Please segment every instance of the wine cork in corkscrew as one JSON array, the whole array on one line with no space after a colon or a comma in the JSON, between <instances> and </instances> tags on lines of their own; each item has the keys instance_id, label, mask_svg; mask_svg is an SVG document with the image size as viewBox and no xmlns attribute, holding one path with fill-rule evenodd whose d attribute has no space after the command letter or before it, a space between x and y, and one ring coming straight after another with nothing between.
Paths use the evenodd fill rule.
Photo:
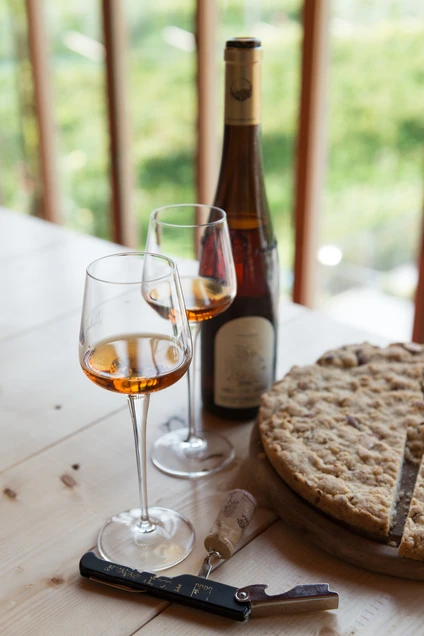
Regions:
<instances>
[{"instance_id":1,"label":"wine cork in corkscrew","mask_svg":"<svg viewBox=\"0 0 424 636\"><path fill-rule=\"evenodd\" d=\"M217 551L223 559L227 559L231 557L237 543L252 519L256 506L256 499L248 492L241 489L235 489L229 493L226 503L220 511L211 529L204 542L205 548L209 551Z\"/></svg>"}]
</instances>

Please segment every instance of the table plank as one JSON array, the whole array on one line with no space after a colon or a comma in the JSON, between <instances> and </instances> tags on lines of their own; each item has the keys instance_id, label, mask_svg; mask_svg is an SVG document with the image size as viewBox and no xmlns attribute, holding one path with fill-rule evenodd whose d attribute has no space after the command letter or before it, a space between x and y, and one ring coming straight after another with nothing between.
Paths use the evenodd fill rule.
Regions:
<instances>
[{"instance_id":1,"label":"table plank","mask_svg":"<svg viewBox=\"0 0 424 636\"><path fill-rule=\"evenodd\" d=\"M0 604L0 633L15 634L53 633L55 624L65 625L69 633L100 634L131 633L152 618L152 611L159 612L163 605L160 601L137 602L116 591L104 592L102 586L80 582L77 572L79 557L95 543L98 530L105 519L115 512L134 506L137 501L137 485L132 436L129 418L124 422L121 414L116 414L82 431L3 473L1 480L0 514L2 519L0 550L0 578L2 585ZM205 480L177 480L162 474L149 462L148 469L148 485L151 503L174 507L191 519L197 531L194 552L180 565L168 571L170 575L185 572L197 573L205 553L203 540L206 535L247 452L248 438L245 426L237 425L226 431L237 448L237 459L232 466ZM167 418L175 413L172 402L179 390L174 386L174 396L169 388L160 399L153 400L148 435L149 446L160 429L164 430ZM257 512L241 543L249 540L275 520L275 513L264 508ZM121 625L119 632L115 630L116 620L110 625L110 612L102 612L105 601L113 606ZM51 616L50 599L54 599L55 614ZM71 469L74 464L79 464L78 470Z\"/></svg>"},{"instance_id":2,"label":"table plank","mask_svg":"<svg viewBox=\"0 0 424 636\"><path fill-rule=\"evenodd\" d=\"M73 240L76 235L76 233L64 229L60 226L28 215L10 211L0 206L0 261L9 260L33 252L38 253L48 246Z\"/></svg>"},{"instance_id":3,"label":"table plank","mask_svg":"<svg viewBox=\"0 0 424 636\"><path fill-rule=\"evenodd\" d=\"M4 432L0 452L0 472L31 455L114 411L125 408L122 397L98 388L87 379L80 369L78 358L78 340L80 320L80 310L68 316L38 325L35 332L30 330L0 341L0 357L7 365L7 372L0 381L0 410L2 414L1 428ZM304 309L299 306L288 304L283 307L282 325L303 313ZM186 395L186 379L182 378L179 391Z\"/></svg>"},{"instance_id":4,"label":"table plank","mask_svg":"<svg viewBox=\"0 0 424 636\"><path fill-rule=\"evenodd\" d=\"M125 409L125 401L117 395L99 389L86 378L78 363L78 339L80 319L79 313L67 318L43 325L18 337L0 342L0 357L7 370L0 380L0 402L2 441L0 448L0 471L5 469L114 411Z\"/></svg>"},{"instance_id":5,"label":"table plank","mask_svg":"<svg viewBox=\"0 0 424 636\"><path fill-rule=\"evenodd\" d=\"M0 449L0 471L5 469L112 412L126 409L120 396L100 390L86 379L79 366L77 345L79 329L79 311L68 317L37 326L36 335L33 330L0 342L0 357L7 362L7 373L3 376L0 386L0 409L2 413L2 428L5 432ZM294 364L312 362L328 348L346 342L346 338L354 332L359 342L365 337L363 332L353 330L334 321L329 321L299 306L287 304L282 306L279 338L278 379ZM180 385L184 395L186 379L182 379Z\"/></svg>"},{"instance_id":6,"label":"table plank","mask_svg":"<svg viewBox=\"0 0 424 636\"><path fill-rule=\"evenodd\" d=\"M176 605L171 606L136 633L141 636L152 636L158 634L167 634L191 636L211 636L218 633L251 635L259 633L286 636L367 635L400 633L411 636L422 633L424 617L424 606L422 602L424 583L381 576L357 568L332 557L298 537L296 532L279 520L252 542L247 545L219 569L213 578L230 585L238 586L258 583L269 584L268 593L275 594L285 591L298 584L325 582L340 595L340 606L338 610L250 619L248 623L236 623ZM261 554L259 562L256 554Z\"/></svg>"},{"instance_id":7,"label":"table plank","mask_svg":"<svg viewBox=\"0 0 424 636\"><path fill-rule=\"evenodd\" d=\"M102 617L93 625L89 618L98 600L94 592L88 597L75 574L77 562L83 551L93 545L102 520L119 509L132 506L138 497L129 416L123 411L111 416L104 412L111 408L109 399L123 407L123 399L93 385L83 376L76 359L71 360L74 340L68 333L79 326L75 317L35 331L55 344L53 351L58 354L41 362L39 377L43 378L48 367L59 381L50 385L48 392L36 383L33 397L39 392L39 417L33 413L31 417L35 432L43 427L43 418L47 419L45 427L59 432L54 445L43 451L46 440L42 438L38 453L2 474L2 489L18 495L13 499L4 494L0 502L1 516L5 519L4 536L14 537L13 545L9 545L6 554L0 554L0 576L9 583L8 591L3 601L9 610L5 625L23 633L32 626L48 624L47 601L54 594L57 617L71 629L80 630L83 623L87 634L107 633L116 623L109 620L109 612L100 612ZM172 479L160 473L149 463L148 474L152 502L175 506L194 521L198 538L194 553L172 572L196 572L203 557L202 539L206 534L220 505L218 496L234 485L241 486L239 469L247 455L251 424L234 424L204 415L206 426L222 431L231 438L237 450L237 461L233 466L211 478L190 482ZM299 341L306 357L313 359L337 340L352 334L352 329L325 322L321 325L307 310L297 309L293 319L281 327L280 356L288 368L299 359ZM164 430L170 417L184 418L186 407L181 386L183 379L160 396L152 395L148 434L148 445ZM149 603L145 614L133 600L121 604L122 594L116 593L116 610L128 633L151 620L151 611L159 612L163 606ZM104 419L61 441L60 432L63 427L66 432L95 416L96 408ZM1 347L2 351L21 342L40 352L45 350L43 339L32 340L28 333ZM63 415L63 421L54 423L54 419L49 419L48 405L61 399L65 408L57 413L49 413L52 418ZM12 368L10 389L26 380L18 365ZM59 394L62 364L68 380L67 393ZM64 474L70 475L78 484L73 488L67 487L60 478ZM21 530L27 518L31 519L31 542ZM259 527L265 517L269 525L275 518L274 513L261 511ZM321 330L319 351L311 324ZM111 600L109 592L98 601L100 611L104 599ZM18 401L18 395L11 395L10 408ZM23 417L21 431L15 440L16 444L25 430ZM72 471L72 464L79 464L79 471ZM52 583L52 579L65 580L63 584ZM88 419L83 420L90 402ZM29 607L32 620L27 625ZM78 613L69 609L80 606ZM17 360L22 359L22 353L17 352ZM45 539L50 527L49 543ZM61 350L60 342L67 343ZM259 530L254 524L252 532Z\"/></svg>"},{"instance_id":8,"label":"table plank","mask_svg":"<svg viewBox=\"0 0 424 636\"><path fill-rule=\"evenodd\" d=\"M12 636L70 634L125 636L159 634L247 634L330 635L420 634L423 620L422 583L380 576L343 563L308 543L276 517L275 513L261 505L232 559L214 572L213 578L236 586L260 582L270 584L269 593L276 593L297 583L326 581L342 595L339 611L257 619L243 625L149 598L113 590L79 577L78 558L94 544L101 524L111 514L137 503L137 486L131 426L124 399L90 384L79 368L77 344L85 267L94 258L124 249L91 237L85 237L42 221L0 210L0 259L3 263L0 291L3 302L0 320L0 354L5 371L0 382L0 471L0 633ZM249 466L246 460L252 423L238 424L202 414L204 425L230 437L238 454L233 465L206 479L192 481L173 479L148 466L150 504L170 505L190 517L197 534L193 552L182 564L167 571L169 575L185 572L197 573L204 555L203 541L230 488L248 486ZM286 301L280 311L277 378L281 378L293 365L312 363L327 350L347 343L369 341L383 346L387 340L332 320ZM152 395L147 444L186 415L186 382L185 378L159 395Z\"/></svg>"},{"instance_id":9,"label":"table plank","mask_svg":"<svg viewBox=\"0 0 424 636\"><path fill-rule=\"evenodd\" d=\"M90 237L76 235L68 240L48 245L41 251L32 251L17 258L5 261L2 265L2 275L0 279L0 295L4 300L0 317L0 342L21 332L75 312L80 313L82 304L86 267L92 261L104 255L124 251L124 248Z\"/></svg>"},{"instance_id":10,"label":"table plank","mask_svg":"<svg viewBox=\"0 0 424 636\"><path fill-rule=\"evenodd\" d=\"M354 328L334 320L318 312L309 310L302 307L301 311L296 313L295 317L284 324L280 324L278 344L277 367L276 379L281 379L289 371L292 366L297 365L313 364L327 350L351 343L359 343L368 342L381 346L388 344L387 339L376 334L371 334L363 330Z\"/></svg>"}]
</instances>

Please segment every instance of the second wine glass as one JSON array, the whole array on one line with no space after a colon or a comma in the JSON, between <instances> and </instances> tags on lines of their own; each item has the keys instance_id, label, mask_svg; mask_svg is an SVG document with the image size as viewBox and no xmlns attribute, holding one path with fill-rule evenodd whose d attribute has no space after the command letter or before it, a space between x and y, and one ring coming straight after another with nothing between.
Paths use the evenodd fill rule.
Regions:
<instances>
[{"instance_id":1,"label":"second wine glass","mask_svg":"<svg viewBox=\"0 0 424 636\"><path fill-rule=\"evenodd\" d=\"M178 265L186 308L193 339L193 359L188 371L188 418L187 427L171 431L158 438L152 447L151 456L156 467L168 474L181 477L196 478L215 473L230 463L235 455L233 447L227 439L210 431L201 431L196 421L195 400L195 356L201 323L227 310L236 295L236 277L225 211L215 207L197 204L182 204L162 207L152 212L150 219L146 249L175 259ZM159 299L156 303L159 313L161 309Z\"/></svg>"}]
</instances>

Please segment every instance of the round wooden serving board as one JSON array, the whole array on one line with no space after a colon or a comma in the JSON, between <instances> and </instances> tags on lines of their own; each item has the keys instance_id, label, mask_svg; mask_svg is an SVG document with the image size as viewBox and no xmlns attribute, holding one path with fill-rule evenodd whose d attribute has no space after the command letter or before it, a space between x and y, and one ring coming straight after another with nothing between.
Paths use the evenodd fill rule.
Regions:
<instances>
[{"instance_id":1,"label":"round wooden serving board","mask_svg":"<svg viewBox=\"0 0 424 636\"><path fill-rule=\"evenodd\" d=\"M293 491L276 472L266 457L260 439L258 426L256 422L252 431L248 462L249 474L255 478L255 486L259 493L285 522L294 527L309 541L335 556L359 567L379 573L409 579L424 580L424 562L400 557L397 553L397 548L376 541L361 535L341 525L311 505Z\"/></svg>"}]
</instances>

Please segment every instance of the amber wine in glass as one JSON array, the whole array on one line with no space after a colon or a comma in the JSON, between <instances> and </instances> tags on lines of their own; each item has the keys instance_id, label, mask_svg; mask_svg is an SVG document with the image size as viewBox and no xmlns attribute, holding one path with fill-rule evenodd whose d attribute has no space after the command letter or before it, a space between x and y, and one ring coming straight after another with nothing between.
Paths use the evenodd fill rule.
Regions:
<instances>
[{"instance_id":1,"label":"amber wine in glass","mask_svg":"<svg viewBox=\"0 0 424 636\"><path fill-rule=\"evenodd\" d=\"M91 381L102 388L127 396L134 432L139 488L139 507L115 515L105 523L98 538L98 550L104 559L139 569L155 571L173 566L188 555L193 545L194 532L190 522L177 512L166 508L148 507L146 476L146 425L150 394L168 387L178 381L188 369L192 355L192 342L185 310L181 286L175 263L167 257L155 254L130 252L105 257L93 262L87 269L79 345L80 362L84 372ZM156 312L149 300L153 290L163 309L161 313Z\"/></svg>"},{"instance_id":2,"label":"amber wine in glass","mask_svg":"<svg viewBox=\"0 0 424 636\"><path fill-rule=\"evenodd\" d=\"M231 304L236 293L236 278L225 212L219 208L197 204L182 204L166 206L153 211L150 218L146 249L152 252L169 255L178 265L187 314L192 334L194 354L200 328L203 323L225 311ZM152 461L159 469L168 474L181 477L196 478L217 472L230 463L234 457L234 449L227 439L211 431L201 431L195 417L195 371L193 361L188 371L188 410L187 427L172 431L158 438L151 449ZM160 315L165 315L170 303L162 303L167 293L160 284L157 289L151 291L150 302Z\"/></svg>"}]
</instances>

